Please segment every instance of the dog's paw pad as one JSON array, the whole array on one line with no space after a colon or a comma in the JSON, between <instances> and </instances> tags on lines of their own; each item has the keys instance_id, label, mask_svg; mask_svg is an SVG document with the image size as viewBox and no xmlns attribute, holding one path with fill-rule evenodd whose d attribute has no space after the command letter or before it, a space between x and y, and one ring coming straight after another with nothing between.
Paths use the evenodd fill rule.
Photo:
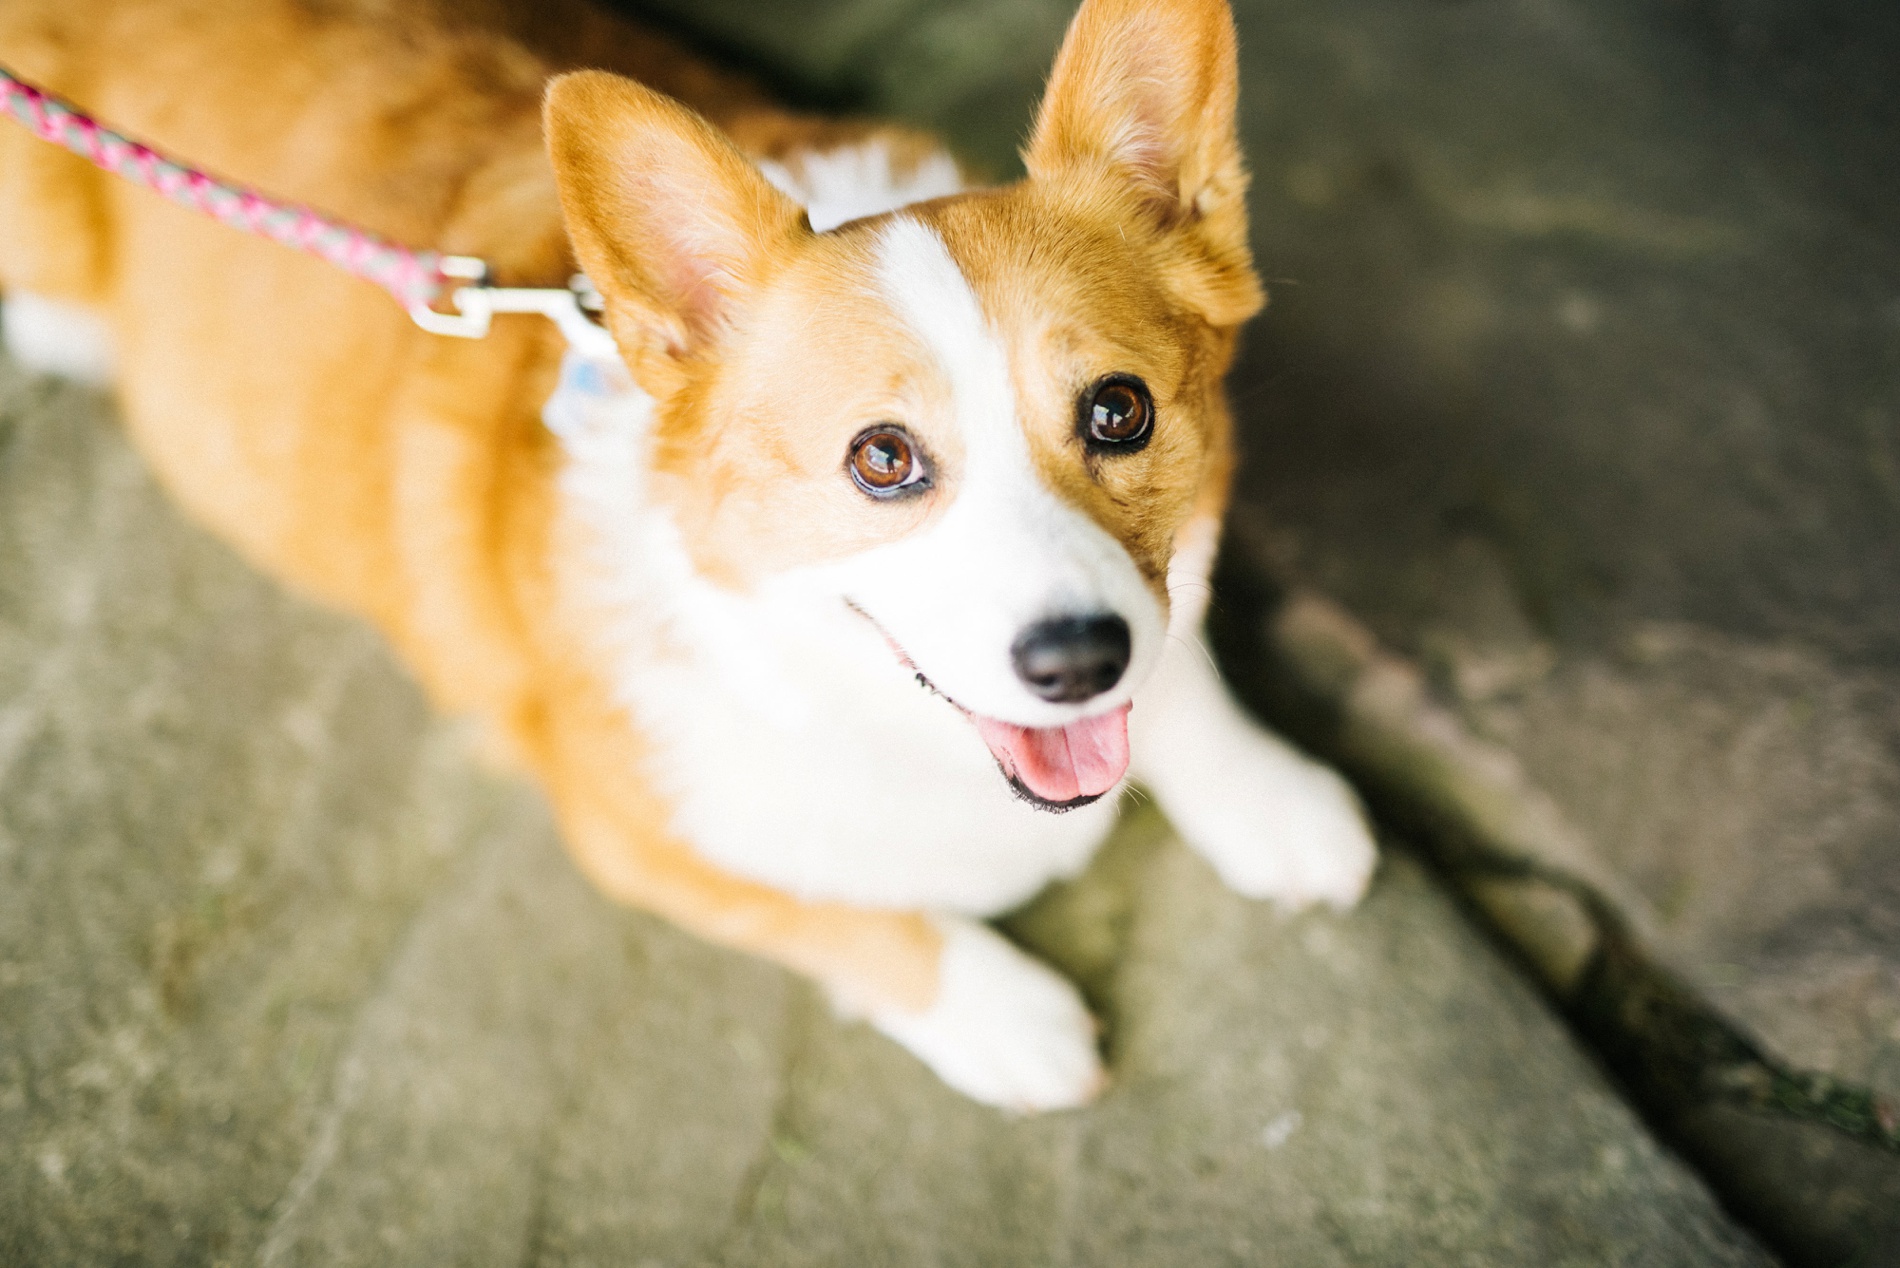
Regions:
<instances>
[{"instance_id":1,"label":"dog's paw pad","mask_svg":"<svg viewBox=\"0 0 1900 1268\"><path fill-rule=\"evenodd\" d=\"M1080 1107L1097 1097L1108 1081L1096 1049L1096 1024L1072 985L989 929L969 921L946 921L937 1000L921 1014L882 1012L872 1017L873 1025L924 1061L945 1083L978 1101L1017 1113Z\"/></svg>"}]
</instances>

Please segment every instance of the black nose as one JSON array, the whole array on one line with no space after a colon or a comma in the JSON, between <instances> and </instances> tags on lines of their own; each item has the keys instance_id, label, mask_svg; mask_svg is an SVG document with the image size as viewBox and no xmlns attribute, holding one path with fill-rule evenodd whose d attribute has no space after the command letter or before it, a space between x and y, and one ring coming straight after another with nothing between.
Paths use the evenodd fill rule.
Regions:
<instances>
[{"instance_id":1,"label":"black nose","mask_svg":"<svg viewBox=\"0 0 1900 1268\"><path fill-rule=\"evenodd\" d=\"M1067 703L1085 701L1111 689L1122 677L1131 656L1131 638L1128 624L1119 616L1103 615L1048 620L1027 628L1012 645L1012 658L1018 675L1035 694L1048 701Z\"/></svg>"}]
</instances>

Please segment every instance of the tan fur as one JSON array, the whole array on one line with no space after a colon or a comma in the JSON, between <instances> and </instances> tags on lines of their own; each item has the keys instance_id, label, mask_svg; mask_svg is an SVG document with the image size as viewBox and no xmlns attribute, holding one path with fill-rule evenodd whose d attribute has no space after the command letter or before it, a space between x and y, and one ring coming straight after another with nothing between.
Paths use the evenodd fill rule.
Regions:
<instances>
[{"instance_id":1,"label":"tan fur","mask_svg":"<svg viewBox=\"0 0 1900 1268\"><path fill-rule=\"evenodd\" d=\"M745 161L866 134L864 125L806 119L774 108L755 91L579 4L525 6L217 0L135 5L118 0L16 0L0 13L0 61L130 133L220 173L399 240L487 258L504 284L556 285L580 262L607 295L609 328L659 412L659 486L707 575L736 586L792 564L841 555L923 526L954 493L957 438L868 310L859 335L807 342L804 315L818 306L848 327L873 261L866 227L820 235ZM538 420L562 351L552 325L507 317L480 343L422 334L383 293L318 262L180 210L7 126L0 129L0 284L95 306L117 336L124 410L135 440L181 503L264 569L379 625L441 706L485 719L550 795L577 863L609 895L816 976L862 1004L920 1010L935 995L939 936L926 916L806 902L718 871L667 833L668 808L640 776L649 740L611 703L585 607L575 602L555 483L560 453ZM1176 534L1191 516L1218 515L1231 465L1229 423L1218 389L1238 324L1262 302L1247 259L1242 170L1233 139L1233 32L1221 0L1089 0L1058 63L1028 157L1032 181L923 208L1014 347L1034 350L1016 388L1043 478L1123 542L1159 591ZM839 458L857 421L903 410L949 473L942 496L903 510L871 505L839 478ZM1105 368L1139 371L1178 426L1111 467L1090 461L1074 433L1074 395ZM543 87L561 69L607 64L653 87L593 71L554 80L543 125ZM890 131L900 157L924 152L917 138ZM1104 103L1101 82L1127 89Z\"/></svg>"}]
</instances>

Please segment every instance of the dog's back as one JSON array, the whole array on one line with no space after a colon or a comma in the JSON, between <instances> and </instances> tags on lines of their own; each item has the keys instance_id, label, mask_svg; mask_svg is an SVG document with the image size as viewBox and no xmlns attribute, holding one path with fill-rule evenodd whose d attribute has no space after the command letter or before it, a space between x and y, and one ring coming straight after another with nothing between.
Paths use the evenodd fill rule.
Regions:
<instances>
[{"instance_id":1,"label":"dog's back","mask_svg":"<svg viewBox=\"0 0 1900 1268\"><path fill-rule=\"evenodd\" d=\"M511 462L544 465L538 415L558 353L549 330L533 319L505 321L479 343L426 335L382 292L323 263L181 209L11 125L0 127L0 283L11 350L37 367L115 381L130 432L173 494L199 519L273 574L377 622L407 654L442 705L490 713L511 710L524 654L489 540L501 520L534 517L535 484L505 477ZM484 257L504 284L557 285L574 269L539 131L543 84L565 63L608 64L645 77L736 124L778 118L744 82L705 67L664 41L576 2L532 7L412 1L321 6L278 0L132 4L117 0L31 0L0 7L0 65L83 108L109 126L207 171L407 244Z\"/></svg>"},{"instance_id":2,"label":"dog's back","mask_svg":"<svg viewBox=\"0 0 1900 1268\"><path fill-rule=\"evenodd\" d=\"M323 264L215 224L106 174L17 127L0 128L0 286L94 314L111 340L127 422L177 494L202 518L269 564L336 598L346 564L309 559L317 538L337 539L335 516L348 514L354 450L387 436L388 391L404 360L421 354L422 343L387 297ZM478 250L512 271L558 276L566 253L550 188L517 175L511 197L495 198L486 187L538 166L538 93L547 68L515 44L477 30L445 31L349 17L316 17L293 3L125 4L63 2L9 6L0 23L0 61L120 130L207 170L331 214L399 242ZM319 498L298 492L313 479L325 490Z\"/></svg>"}]
</instances>

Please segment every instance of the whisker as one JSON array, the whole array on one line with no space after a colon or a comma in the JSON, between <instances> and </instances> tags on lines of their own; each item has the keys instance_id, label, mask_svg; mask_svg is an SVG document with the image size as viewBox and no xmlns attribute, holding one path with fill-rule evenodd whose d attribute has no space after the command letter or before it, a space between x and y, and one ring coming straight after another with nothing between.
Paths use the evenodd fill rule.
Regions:
<instances>
[{"instance_id":1,"label":"whisker","mask_svg":"<svg viewBox=\"0 0 1900 1268\"><path fill-rule=\"evenodd\" d=\"M1217 677L1221 677L1219 667L1208 648L1203 640L1195 639L1191 640L1175 634L1169 631L1165 636L1170 642L1178 643L1185 647L1198 652Z\"/></svg>"}]
</instances>

